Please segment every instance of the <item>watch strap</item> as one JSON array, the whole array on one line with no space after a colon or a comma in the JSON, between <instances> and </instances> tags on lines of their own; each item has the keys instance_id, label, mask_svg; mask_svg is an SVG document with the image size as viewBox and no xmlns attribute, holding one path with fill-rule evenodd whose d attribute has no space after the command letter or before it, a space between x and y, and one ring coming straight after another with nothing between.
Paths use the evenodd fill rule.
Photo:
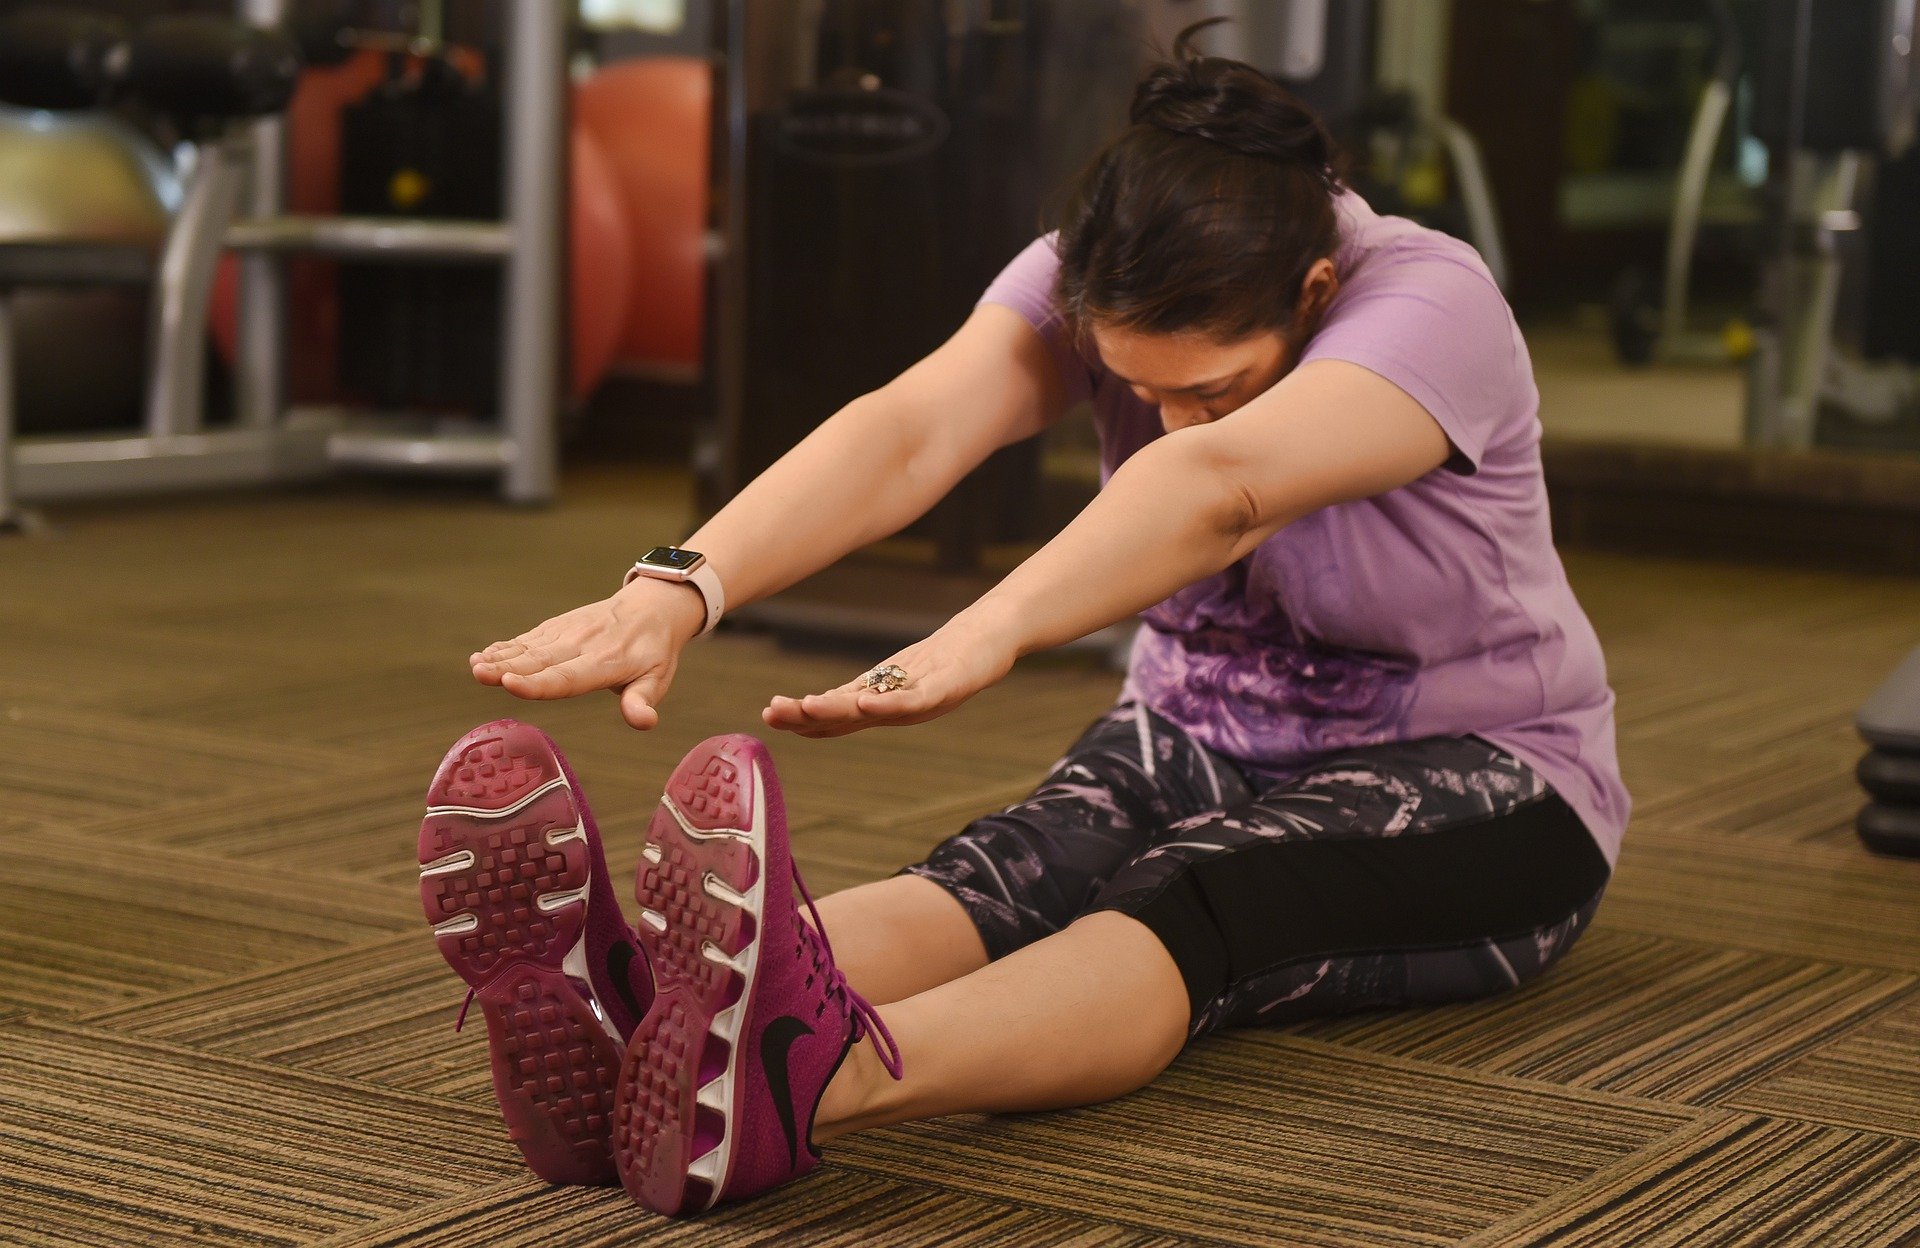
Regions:
<instances>
[{"instance_id":1,"label":"watch strap","mask_svg":"<svg viewBox=\"0 0 1920 1248\"><path fill-rule=\"evenodd\" d=\"M690 584L702 595L706 611L705 623L697 636L704 636L716 627L725 610L725 597L723 587L711 564L703 559L691 572L675 574L638 562L631 567L622 582L623 586L640 577Z\"/></svg>"}]
</instances>

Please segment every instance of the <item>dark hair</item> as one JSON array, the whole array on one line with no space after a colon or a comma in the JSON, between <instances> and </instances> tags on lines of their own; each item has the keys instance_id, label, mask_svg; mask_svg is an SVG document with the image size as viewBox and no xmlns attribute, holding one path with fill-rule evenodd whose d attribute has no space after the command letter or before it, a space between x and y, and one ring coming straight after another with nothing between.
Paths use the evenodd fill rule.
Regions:
<instances>
[{"instance_id":1,"label":"dark hair","mask_svg":"<svg viewBox=\"0 0 1920 1248\"><path fill-rule=\"evenodd\" d=\"M1202 331L1225 341L1291 324L1306 274L1316 261L1332 254L1338 239L1333 197L1339 185L1334 145L1318 117L1271 78L1243 62L1196 54L1190 47L1193 36L1220 18L1182 30L1169 61L1153 67L1135 90L1128 127L1099 154L1070 187L1058 225L1059 278L1055 297L1077 329L1097 320L1144 332Z\"/></svg>"}]
</instances>

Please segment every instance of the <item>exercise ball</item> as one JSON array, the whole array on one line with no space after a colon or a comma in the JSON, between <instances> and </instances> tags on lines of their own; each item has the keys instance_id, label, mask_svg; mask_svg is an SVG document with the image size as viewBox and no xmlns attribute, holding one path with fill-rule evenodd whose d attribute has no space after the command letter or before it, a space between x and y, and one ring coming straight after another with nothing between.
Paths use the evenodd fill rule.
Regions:
<instances>
[{"instance_id":1,"label":"exercise ball","mask_svg":"<svg viewBox=\"0 0 1920 1248\"><path fill-rule=\"evenodd\" d=\"M160 150L140 132L105 114L36 112L0 107L0 240L111 241L160 247L179 193L173 169ZM13 295L17 420L22 433L67 432L139 425L145 376L148 293L144 288L73 290L26 288Z\"/></svg>"},{"instance_id":2,"label":"exercise ball","mask_svg":"<svg viewBox=\"0 0 1920 1248\"><path fill-rule=\"evenodd\" d=\"M569 273L570 397L575 404L583 403L604 378L627 331L634 269L630 218L607 153L591 131L576 123L570 134Z\"/></svg>"},{"instance_id":3,"label":"exercise ball","mask_svg":"<svg viewBox=\"0 0 1920 1248\"><path fill-rule=\"evenodd\" d=\"M660 57L617 62L594 73L575 92L575 117L604 147L626 206L632 249L630 310L617 357L623 361L675 371L697 371L702 360L706 292L706 244L712 66L696 58Z\"/></svg>"}]
</instances>

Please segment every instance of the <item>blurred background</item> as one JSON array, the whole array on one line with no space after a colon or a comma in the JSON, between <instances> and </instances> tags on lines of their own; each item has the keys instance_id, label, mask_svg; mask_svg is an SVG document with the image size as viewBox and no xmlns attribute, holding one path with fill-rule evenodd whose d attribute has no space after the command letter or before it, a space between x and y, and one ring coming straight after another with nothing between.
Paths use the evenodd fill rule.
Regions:
<instances>
[{"instance_id":1,"label":"blurred background","mask_svg":"<svg viewBox=\"0 0 1920 1248\"><path fill-rule=\"evenodd\" d=\"M796 4L613 0L533 7L497 0L7 0L0 4L0 223L16 437L14 497L53 499L374 467L499 477L509 499L551 498L556 458L676 457L696 473L710 508L827 414L940 341L1043 218L1047 195L1120 124L1131 81L1188 21L1228 15L1202 45L1258 64L1318 106L1344 141L1354 185L1374 203L1468 238L1497 270L1529 334L1569 535L1633 542L1639 491L1667 489L1695 510L1701 545L1737 548L1750 530L1700 505L1787 496L1832 505L1850 459L1754 470L1771 452L1828 450L1903 463L1920 448L1912 220L1920 158L1912 155L1911 6L1891 0L1354 0L815 0ZM1091 471L1084 426L1004 456L928 527L955 570L985 541L1035 539L1083 494ZM1860 560L1915 559L1914 547L1829 521L1820 535Z\"/></svg>"}]
</instances>

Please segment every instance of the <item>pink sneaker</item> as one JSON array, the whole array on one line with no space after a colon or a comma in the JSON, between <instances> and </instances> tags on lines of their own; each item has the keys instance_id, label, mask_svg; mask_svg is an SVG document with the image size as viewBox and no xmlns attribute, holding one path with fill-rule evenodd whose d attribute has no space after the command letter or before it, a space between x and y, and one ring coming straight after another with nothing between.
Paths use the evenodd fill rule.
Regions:
<instances>
[{"instance_id":1,"label":"pink sneaker","mask_svg":"<svg viewBox=\"0 0 1920 1248\"><path fill-rule=\"evenodd\" d=\"M655 968L658 996L625 1050L614 1113L613 1156L629 1195L648 1208L667 1215L692 1213L758 1193L810 1172L821 1160L810 1138L820 1095L855 1042L870 1036L891 1074L900 1077L899 1051L872 1006L850 989L836 968L816 911L811 927L799 914L794 890L813 908L791 860L783 801L769 752L751 736L712 737L693 750L675 770L653 821L635 885L642 922L636 929Z\"/></svg>"},{"instance_id":2,"label":"pink sneaker","mask_svg":"<svg viewBox=\"0 0 1920 1248\"><path fill-rule=\"evenodd\" d=\"M622 1046L652 1002L652 980L647 960L622 916L608 877L599 835L576 778L550 738L533 726L500 719L470 731L447 753L433 780L418 843L421 900L442 954L469 986L468 1005L477 997L487 1023L495 1094L512 1138L535 1173L552 1184L611 1184L617 1177L607 1146Z\"/></svg>"}]
</instances>

